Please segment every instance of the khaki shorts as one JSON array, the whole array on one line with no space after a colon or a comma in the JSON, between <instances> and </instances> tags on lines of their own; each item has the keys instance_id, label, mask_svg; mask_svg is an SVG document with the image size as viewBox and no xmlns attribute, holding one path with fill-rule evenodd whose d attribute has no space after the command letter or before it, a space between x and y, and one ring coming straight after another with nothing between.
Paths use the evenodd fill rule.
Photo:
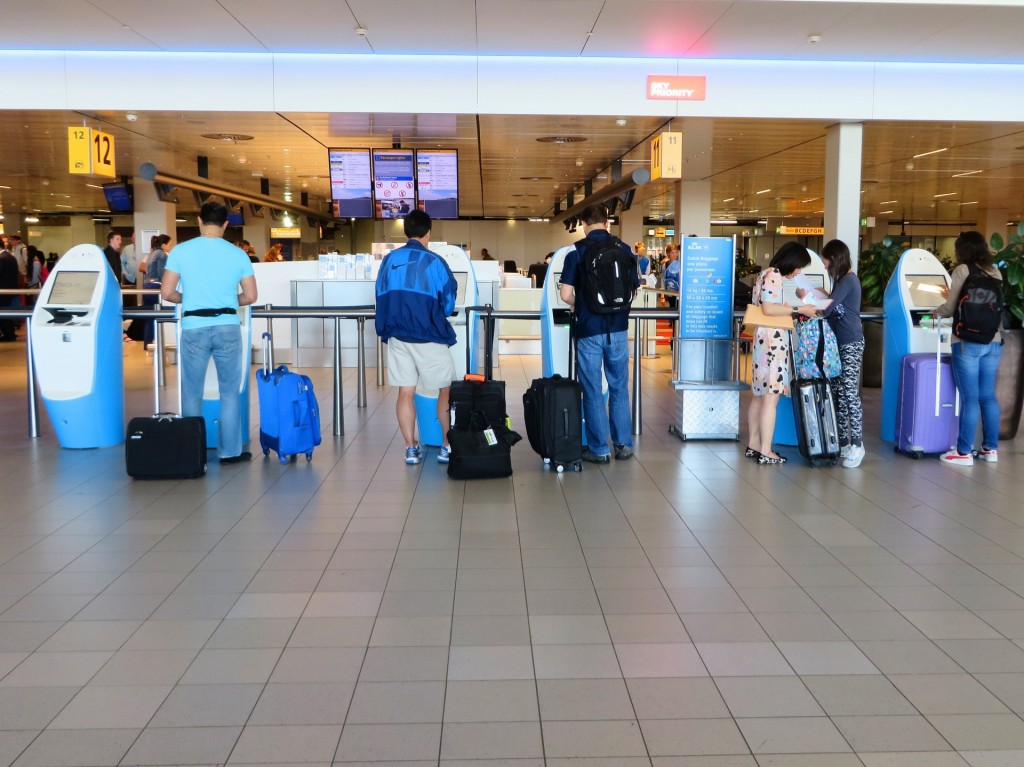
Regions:
<instances>
[{"instance_id":1,"label":"khaki shorts","mask_svg":"<svg viewBox=\"0 0 1024 767\"><path fill-rule=\"evenodd\" d=\"M388 342L387 365L390 385L402 387L415 386L423 393L436 397L436 390L449 387L456 373L453 357L448 347L438 343L411 343L392 338Z\"/></svg>"}]
</instances>

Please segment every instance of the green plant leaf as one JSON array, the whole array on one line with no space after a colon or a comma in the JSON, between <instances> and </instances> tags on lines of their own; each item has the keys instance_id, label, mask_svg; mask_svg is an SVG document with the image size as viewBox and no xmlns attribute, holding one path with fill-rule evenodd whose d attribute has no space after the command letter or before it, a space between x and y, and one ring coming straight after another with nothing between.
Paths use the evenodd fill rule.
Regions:
<instances>
[{"instance_id":1,"label":"green plant leaf","mask_svg":"<svg viewBox=\"0 0 1024 767\"><path fill-rule=\"evenodd\" d=\"M994 250L999 251L1003 249L1004 245L1004 241L1002 235L997 232L992 234L990 241L990 245Z\"/></svg>"}]
</instances>

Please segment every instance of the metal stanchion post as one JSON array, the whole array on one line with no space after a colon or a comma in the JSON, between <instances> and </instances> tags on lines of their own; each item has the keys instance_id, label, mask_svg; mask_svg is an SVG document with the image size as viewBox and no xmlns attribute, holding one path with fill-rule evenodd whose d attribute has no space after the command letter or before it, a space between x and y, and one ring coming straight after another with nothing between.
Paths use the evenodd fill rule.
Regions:
<instances>
[{"instance_id":1,"label":"metal stanchion post","mask_svg":"<svg viewBox=\"0 0 1024 767\"><path fill-rule=\"evenodd\" d=\"M33 439L39 438L38 405L32 349L32 319L31 315L25 318L26 344L27 385L29 416L29 437Z\"/></svg>"},{"instance_id":2,"label":"metal stanchion post","mask_svg":"<svg viewBox=\"0 0 1024 767\"><path fill-rule=\"evenodd\" d=\"M631 406L632 428L633 435L642 435L642 389L641 358L642 342L640 330L640 325L645 322L639 318L635 318L635 323L632 368L632 381L633 385Z\"/></svg>"},{"instance_id":3,"label":"metal stanchion post","mask_svg":"<svg viewBox=\"0 0 1024 767\"><path fill-rule=\"evenodd\" d=\"M341 342L340 336L341 318L336 316L334 320L334 348L333 363L334 385L333 418L334 422L333 431L334 436L340 436L344 434L343 408L342 367Z\"/></svg>"},{"instance_id":4,"label":"metal stanchion post","mask_svg":"<svg viewBox=\"0 0 1024 767\"><path fill-rule=\"evenodd\" d=\"M357 407L364 408L367 406L366 394L366 362L364 333L365 329L365 317L357 317L358 336L357 357Z\"/></svg>"},{"instance_id":5,"label":"metal stanchion post","mask_svg":"<svg viewBox=\"0 0 1024 767\"><path fill-rule=\"evenodd\" d=\"M385 386L384 360L385 350L385 345L381 337L377 336L377 366L376 370L377 376L377 386Z\"/></svg>"}]
</instances>

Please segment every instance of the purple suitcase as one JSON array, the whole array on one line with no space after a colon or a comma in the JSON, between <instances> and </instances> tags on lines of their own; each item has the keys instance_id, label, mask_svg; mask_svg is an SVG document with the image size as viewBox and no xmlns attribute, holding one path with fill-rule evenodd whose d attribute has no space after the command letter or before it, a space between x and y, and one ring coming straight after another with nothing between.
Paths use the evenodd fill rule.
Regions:
<instances>
[{"instance_id":1,"label":"purple suitcase","mask_svg":"<svg viewBox=\"0 0 1024 767\"><path fill-rule=\"evenodd\" d=\"M934 353L907 354L902 360L898 395L899 399L896 417L896 451L907 453L919 459L923 454L944 452L956 444L958 435L959 405L949 355L943 355L940 359Z\"/></svg>"}]
</instances>

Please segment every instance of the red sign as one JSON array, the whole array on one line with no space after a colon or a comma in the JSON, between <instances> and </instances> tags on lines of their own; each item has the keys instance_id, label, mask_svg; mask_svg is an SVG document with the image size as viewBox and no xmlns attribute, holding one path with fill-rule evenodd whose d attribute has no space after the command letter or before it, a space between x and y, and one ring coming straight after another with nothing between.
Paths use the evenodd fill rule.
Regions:
<instances>
[{"instance_id":1,"label":"red sign","mask_svg":"<svg viewBox=\"0 0 1024 767\"><path fill-rule=\"evenodd\" d=\"M650 75L647 78L647 98L654 100L693 100L702 101L706 99L706 76L684 76Z\"/></svg>"}]
</instances>

